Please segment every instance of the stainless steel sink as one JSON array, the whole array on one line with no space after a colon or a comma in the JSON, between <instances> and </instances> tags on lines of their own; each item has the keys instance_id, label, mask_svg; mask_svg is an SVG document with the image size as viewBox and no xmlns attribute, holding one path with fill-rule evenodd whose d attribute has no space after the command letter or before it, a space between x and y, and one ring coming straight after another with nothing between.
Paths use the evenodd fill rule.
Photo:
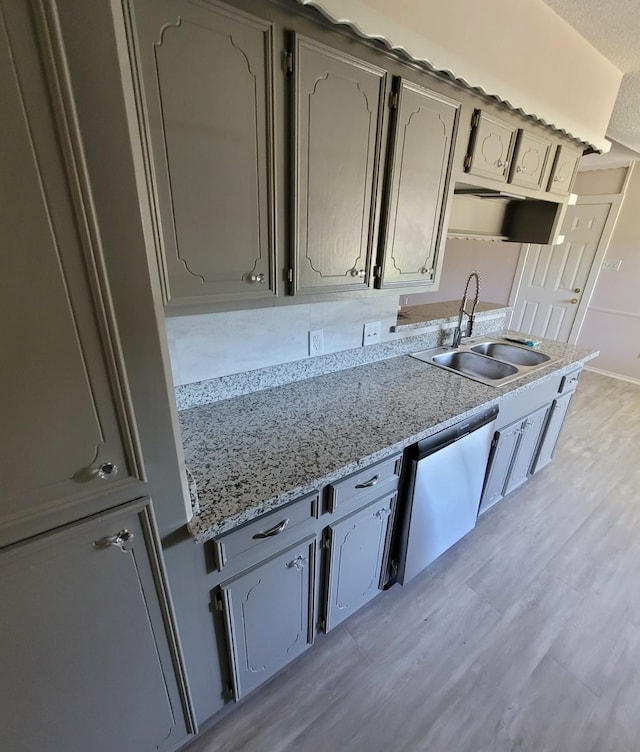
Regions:
<instances>
[{"instance_id":1,"label":"stainless steel sink","mask_svg":"<svg viewBox=\"0 0 640 752\"><path fill-rule=\"evenodd\" d=\"M550 361L550 356L543 353L526 347L522 347L502 342L492 341L482 343L471 347L471 351L492 357L513 364L523 366L536 366Z\"/></svg>"},{"instance_id":2,"label":"stainless steel sink","mask_svg":"<svg viewBox=\"0 0 640 752\"><path fill-rule=\"evenodd\" d=\"M537 370L557 360L557 357L523 346L509 344L500 340L484 338L472 338L463 343L460 348L439 347L411 354L414 358L490 386L501 386Z\"/></svg>"},{"instance_id":3,"label":"stainless steel sink","mask_svg":"<svg viewBox=\"0 0 640 752\"><path fill-rule=\"evenodd\" d=\"M433 356L433 362L466 375L473 376L492 381L500 380L518 373L518 369L514 365L470 351L463 351L457 350Z\"/></svg>"}]
</instances>

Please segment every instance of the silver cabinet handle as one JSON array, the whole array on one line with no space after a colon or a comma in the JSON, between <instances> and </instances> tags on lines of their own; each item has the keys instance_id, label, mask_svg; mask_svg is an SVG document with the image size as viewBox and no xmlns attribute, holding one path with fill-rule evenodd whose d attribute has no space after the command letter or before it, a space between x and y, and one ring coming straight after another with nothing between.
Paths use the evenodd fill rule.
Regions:
<instances>
[{"instance_id":1,"label":"silver cabinet handle","mask_svg":"<svg viewBox=\"0 0 640 752\"><path fill-rule=\"evenodd\" d=\"M118 466L111 462L105 462L100 465L97 469L96 473L99 478L103 480L106 480L118 474Z\"/></svg>"},{"instance_id":2,"label":"silver cabinet handle","mask_svg":"<svg viewBox=\"0 0 640 752\"><path fill-rule=\"evenodd\" d=\"M376 485L380 478L380 475L376 475L368 481L364 483L358 484L354 487L357 489L368 488Z\"/></svg>"},{"instance_id":3,"label":"silver cabinet handle","mask_svg":"<svg viewBox=\"0 0 640 752\"><path fill-rule=\"evenodd\" d=\"M247 275L247 277L248 281L253 283L257 282L259 283L263 283L265 278L265 277L264 273L255 274L251 273L253 274Z\"/></svg>"},{"instance_id":4,"label":"silver cabinet handle","mask_svg":"<svg viewBox=\"0 0 640 752\"><path fill-rule=\"evenodd\" d=\"M560 178L557 176L556 175L553 179L553 182L558 182Z\"/></svg>"},{"instance_id":5,"label":"silver cabinet handle","mask_svg":"<svg viewBox=\"0 0 640 752\"><path fill-rule=\"evenodd\" d=\"M376 512L374 516L379 519L387 518L390 514L390 510L388 508L384 507L383 507Z\"/></svg>"},{"instance_id":6,"label":"silver cabinet handle","mask_svg":"<svg viewBox=\"0 0 640 752\"><path fill-rule=\"evenodd\" d=\"M361 278L365 276L365 269L359 270L355 268L350 269L350 275L353 277L359 277Z\"/></svg>"},{"instance_id":7,"label":"silver cabinet handle","mask_svg":"<svg viewBox=\"0 0 640 752\"><path fill-rule=\"evenodd\" d=\"M134 534L126 529L124 529L115 535L102 538L94 541L93 545L95 548L104 549L114 546L119 548L124 551L128 550L125 546L134 540Z\"/></svg>"},{"instance_id":8,"label":"silver cabinet handle","mask_svg":"<svg viewBox=\"0 0 640 752\"><path fill-rule=\"evenodd\" d=\"M273 527L265 531L256 533L251 537L255 540L262 539L274 536L282 532L289 523L289 519L285 519Z\"/></svg>"},{"instance_id":9,"label":"silver cabinet handle","mask_svg":"<svg viewBox=\"0 0 640 752\"><path fill-rule=\"evenodd\" d=\"M304 567L305 559L302 555L298 555L291 561L286 564L287 568L294 568L300 571Z\"/></svg>"}]
</instances>

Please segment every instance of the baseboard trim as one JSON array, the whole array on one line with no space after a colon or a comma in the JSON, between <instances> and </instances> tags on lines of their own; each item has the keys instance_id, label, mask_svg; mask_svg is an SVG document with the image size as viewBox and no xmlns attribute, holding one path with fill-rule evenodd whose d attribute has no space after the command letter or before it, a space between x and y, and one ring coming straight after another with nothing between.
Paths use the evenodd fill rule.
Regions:
<instances>
[{"instance_id":1,"label":"baseboard trim","mask_svg":"<svg viewBox=\"0 0 640 752\"><path fill-rule=\"evenodd\" d=\"M585 370L593 372L602 375L614 378L620 380L640 385L640 379L638 378L631 377L616 373L588 366L586 366Z\"/></svg>"}]
</instances>

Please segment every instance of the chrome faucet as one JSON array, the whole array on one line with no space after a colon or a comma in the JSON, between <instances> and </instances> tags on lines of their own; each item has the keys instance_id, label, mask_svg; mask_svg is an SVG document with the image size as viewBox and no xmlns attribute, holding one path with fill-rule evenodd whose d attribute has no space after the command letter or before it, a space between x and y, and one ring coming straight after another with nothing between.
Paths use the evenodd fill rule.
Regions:
<instances>
[{"instance_id":1,"label":"chrome faucet","mask_svg":"<svg viewBox=\"0 0 640 752\"><path fill-rule=\"evenodd\" d=\"M460 344L463 335L462 330L462 324L463 316L467 316L467 322L465 336L470 337L472 333L474 320L475 309L477 305L480 291L480 276L477 271L473 271L469 276L466 283L463 296L459 310L458 323L454 331L452 346L454 348L459 348ZM472 278L475 278L475 293L470 313L466 309L468 298L468 289Z\"/></svg>"}]
</instances>

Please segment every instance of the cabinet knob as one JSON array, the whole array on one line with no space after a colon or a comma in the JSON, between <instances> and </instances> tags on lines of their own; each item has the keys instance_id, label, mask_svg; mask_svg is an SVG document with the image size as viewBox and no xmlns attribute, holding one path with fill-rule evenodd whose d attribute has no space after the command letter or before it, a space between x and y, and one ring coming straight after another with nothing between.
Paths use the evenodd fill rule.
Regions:
<instances>
[{"instance_id":1,"label":"cabinet knob","mask_svg":"<svg viewBox=\"0 0 640 752\"><path fill-rule=\"evenodd\" d=\"M304 567L305 559L302 555L299 555L285 565L289 568L294 568L300 571Z\"/></svg>"},{"instance_id":2,"label":"cabinet knob","mask_svg":"<svg viewBox=\"0 0 640 752\"><path fill-rule=\"evenodd\" d=\"M523 168L519 165L517 165L516 168L516 172L518 173L523 171Z\"/></svg>"},{"instance_id":3,"label":"cabinet knob","mask_svg":"<svg viewBox=\"0 0 640 752\"><path fill-rule=\"evenodd\" d=\"M390 510L388 508L384 507L383 507L376 512L374 516L379 519L387 518L390 514Z\"/></svg>"},{"instance_id":4,"label":"cabinet knob","mask_svg":"<svg viewBox=\"0 0 640 752\"><path fill-rule=\"evenodd\" d=\"M432 275L433 271L433 269L431 268L424 267L420 269L420 273L424 275Z\"/></svg>"},{"instance_id":5,"label":"cabinet knob","mask_svg":"<svg viewBox=\"0 0 640 752\"><path fill-rule=\"evenodd\" d=\"M118 467L116 464L109 462L105 462L100 465L97 469L96 473L99 478L103 480L106 480L118 474Z\"/></svg>"},{"instance_id":6,"label":"cabinet knob","mask_svg":"<svg viewBox=\"0 0 640 752\"><path fill-rule=\"evenodd\" d=\"M100 549L105 549L113 546L125 551L129 550L125 547L134 540L135 536L134 534L126 529L123 529L115 535L104 537L93 542L93 547Z\"/></svg>"},{"instance_id":7,"label":"cabinet knob","mask_svg":"<svg viewBox=\"0 0 640 752\"><path fill-rule=\"evenodd\" d=\"M265 278L265 277L264 273L255 274L253 273L249 275L247 275L247 277L248 281L252 283L258 282L259 283L263 283Z\"/></svg>"},{"instance_id":8,"label":"cabinet knob","mask_svg":"<svg viewBox=\"0 0 640 752\"><path fill-rule=\"evenodd\" d=\"M353 267L350 271L350 275L353 277L357 277L361 278L365 276L365 270L359 270Z\"/></svg>"},{"instance_id":9,"label":"cabinet knob","mask_svg":"<svg viewBox=\"0 0 640 752\"><path fill-rule=\"evenodd\" d=\"M554 175L553 182L558 182L560 178L556 175L555 177Z\"/></svg>"},{"instance_id":10,"label":"cabinet knob","mask_svg":"<svg viewBox=\"0 0 640 752\"><path fill-rule=\"evenodd\" d=\"M498 159L495 164L496 164L497 167L501 167L505 164L501 161L503 160Z\"/></svg>"}]
</instances>

